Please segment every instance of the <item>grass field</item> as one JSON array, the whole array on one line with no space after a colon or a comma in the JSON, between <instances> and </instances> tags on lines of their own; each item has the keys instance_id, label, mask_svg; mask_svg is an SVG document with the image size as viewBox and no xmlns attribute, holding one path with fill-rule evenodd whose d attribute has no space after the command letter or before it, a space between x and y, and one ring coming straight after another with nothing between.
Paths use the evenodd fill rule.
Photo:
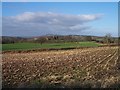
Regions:
<instances>
[{"instance_id":1,"label":"grass field","mask_svg":"<svg viewBox=\"0 0 120 90\"><path fill-rule=\"evenodd\" d=\"M35 49L40 48L38 49L43 48L67 48L82 47L96 47L101 45L94 42L80 42L76 43L74 42L70 42L68 43L51 43L53 44L48 43L50 44L46 43L42 44L42 45L38 43L20 43L8 44L4 44L3 43L2 48L3 52L5 50L24 50Z\"/></svg>"}]
</instances>

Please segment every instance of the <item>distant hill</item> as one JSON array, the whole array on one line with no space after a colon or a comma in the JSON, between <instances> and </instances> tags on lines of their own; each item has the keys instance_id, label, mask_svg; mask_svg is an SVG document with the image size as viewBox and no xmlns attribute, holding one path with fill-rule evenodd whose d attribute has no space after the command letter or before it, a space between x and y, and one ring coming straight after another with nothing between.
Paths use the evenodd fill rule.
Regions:
<instances>
[{"instance_id":1,"label":"distant hill","mask_svg":"<svg viewBox=\"0 0 120 90\"><path fill-rule=\"evenodd\" d=\"M87 41L92 41L101 42L102 43L104 39L104 37L99 36L95 36L81 35L54 35L50 34L52 35L37 36L31 37L18 37L4 36L3 35L0 39L0 41L1 39L3 44L7 43L11 43L24 42L40 42L43 41L41 42L52 43L67 42L72 42ZM117 41L117 37L112 37L112 41Z\"/></svg>"},{"instance_id":2,"label":"distant hill","mask_svg":"<svg viewBox=\"0 0 120 90\"><path fill-rule=\"evenodd\" d=\"M22 42L27 40L27 38L19 37L17 37L5 36L0 37L2 38L2 42L3 44L6 43L13 43Z\"/></svg>"}]
</instances>

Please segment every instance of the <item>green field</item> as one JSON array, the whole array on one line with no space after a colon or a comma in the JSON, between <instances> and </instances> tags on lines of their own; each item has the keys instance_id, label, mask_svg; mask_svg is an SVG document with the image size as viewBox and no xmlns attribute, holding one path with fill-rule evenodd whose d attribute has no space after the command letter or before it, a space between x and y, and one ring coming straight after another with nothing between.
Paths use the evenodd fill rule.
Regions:
<instances>
[{"instance_id":1,"label":"green field","mask_svg":"<svg viewBox=\"0 0 120 90\"><path fill-rule=\"evenodd\" d=\"M25 50L36 49L40 48L39 49L43 48L47 48L45 49L50 48L67 48L82 47L96 47L101 45L94 42L80 42L76 43L74 42L70 42L68 43L45 43L41 45L40 43L21 43L7 44L2 44L2 48L3 52L5 50Z\"/></svg>"}]
</instances>

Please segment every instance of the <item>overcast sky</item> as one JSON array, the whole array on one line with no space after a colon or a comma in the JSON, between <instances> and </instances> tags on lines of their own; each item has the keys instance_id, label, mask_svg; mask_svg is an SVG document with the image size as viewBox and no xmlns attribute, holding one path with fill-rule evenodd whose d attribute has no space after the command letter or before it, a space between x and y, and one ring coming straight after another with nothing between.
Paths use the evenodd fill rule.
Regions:
<instances>
[{"instance_id":1,"label":"overcast sky","mask_svg":"<svg viewBox=\"0 0 120 90\"><path fill-rule=\"evenodd\" d=\"M5 3L5 2L1 5L3 5L2 10L3 8L2 31L2 35L5 36L37 36L49 34L54 34L67 35L71 34L78 35L88 35L103 36L107 33L111 33L113 37L118 35L118 9L117 2L106 2L101 3L101 2L96 3L92 2L80 2L74 3L66 2L61 3L45 2L46 3L41 2L37 3L29 2L21 2L15 3L9 2L11 3Z\"/></svg>"}]
</instances>

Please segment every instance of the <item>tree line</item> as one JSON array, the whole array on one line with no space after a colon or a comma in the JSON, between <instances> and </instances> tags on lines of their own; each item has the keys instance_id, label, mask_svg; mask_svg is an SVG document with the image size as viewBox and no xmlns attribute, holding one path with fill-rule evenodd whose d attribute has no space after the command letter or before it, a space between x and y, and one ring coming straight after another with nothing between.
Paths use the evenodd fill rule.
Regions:
<instances>
[{"instance_id":1,"label":"tree line","mask_svg":"<svg viewBox=\"0 0 120 90\"><path fill-rule=\"evenodd\" d=\"M94 41L98 43L104 43L108 44L113 43L118 43L118 38L114 38L110 35L112 34L107 34L103 37L99 37L91 36L86 36L72 35L60 36L56 35L50 36L44 36L32 38L28 38L14 37L2 37L2 44L14 43L23 42L31 42L43 44L44 43L54 43L69 42L75 42L90 41ZM119 39L120 41L120 38Z\"/></svg>"}]
</instances>

